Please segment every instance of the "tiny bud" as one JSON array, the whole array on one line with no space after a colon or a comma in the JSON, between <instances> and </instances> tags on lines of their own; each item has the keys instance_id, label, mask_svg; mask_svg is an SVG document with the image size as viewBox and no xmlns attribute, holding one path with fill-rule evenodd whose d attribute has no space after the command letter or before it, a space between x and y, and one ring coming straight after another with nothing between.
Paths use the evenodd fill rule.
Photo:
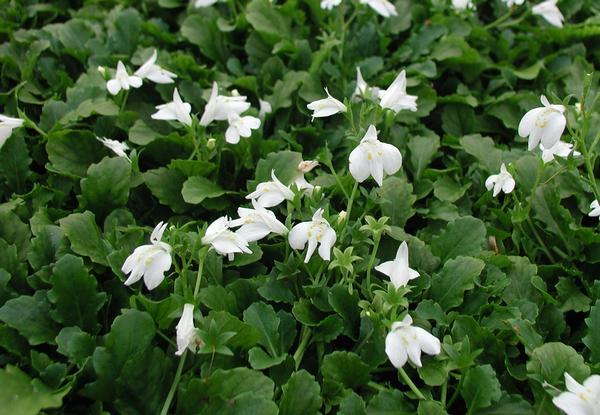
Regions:
<instances>
[{"instance_id":1,"label":"tiny bud","mask_svg":"<svg viewBox=\"0 0 600 415\"><path fill-rule=\"evenodd\" d=\"M343 222L346 218L347 214L347 212L343 210L339 212L338 218L337 220L338 224Z\"/></svg>"},{"instance_id":2,"label":"tiny bud","mask_svg":"<svg viewBox=\"0 0 600 415\"><path fill-rule=\"evenodd\" d=\"M319 163L316 161L310 160L306 160L308 161L301 161L298 166L297 168L300 172L305 173L309 172L316 167Z\"/></svg>"},{"instance_id":3,"label":"tiny bud","mask_svg":"<svg viewBox=\"0 0 600 415\"><path fill-rule=\"evenodd\" d=\"M581 110L582 106L580 102L576 103L575 104L575 109L578 115L580 115L581 114Z\"/></svg>"},{"instance_id":4,"label":"tiny bud","mask_svg":"<svg viewBox=\"0 0 600 415\"><path fill-rule=\"evenodd\" d=\"M213 150L215 148L216 144L216 140L213 138L211 138L207 140L206 146L209 150Z\"/></svg>"},{"instance_id":5,"label":"tiny bud","mask_svg":"<svg viewBox=\"0 0 600 415\"><path fill-rule=\"evenodd\" d=\"M318 193L319 192L322 190L322 187L318 185L316 185L313 190Z\"/></svg>"},{"instance_id":6,"label":"tiny bud","mask_svg":"<svg viewBox=\"0 0 600 415\"><path fill-rule=\"evenodd\" d=\"M237 89L233 89L231 92L231 95L234 96L238 96L240 95L238 90Z\"/></svg>"},{"instance_id":7,"label":"tiny bud","mask_svg":"<svg viewBox=\"0 0 600 415\"><path fill-rule=\"evenodd\" d=\"M104 77L106 73L106 70L104 66L98 66L97 69L100 74Z\"/></svg>"}]
</instances>

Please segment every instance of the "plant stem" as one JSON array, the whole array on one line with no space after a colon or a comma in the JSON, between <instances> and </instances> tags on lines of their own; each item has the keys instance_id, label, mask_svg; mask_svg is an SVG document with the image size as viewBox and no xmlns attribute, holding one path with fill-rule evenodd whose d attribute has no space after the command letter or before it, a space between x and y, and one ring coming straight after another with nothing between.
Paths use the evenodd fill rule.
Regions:
<instances>
[{"instance_id":1,"label":"plant stem","mask_svg":"<svg viewBox=\"0 0 600 415\"><path fill-rule=\"evenodd\" d=\"M326 165L330 170L335 179L338 186L342 191L346 198L349 199L349 196L342 184L331 162L328 162Z\"/></svg>"},{"instance_id":2,"label":"plant stem","mask_svg":"<svg viewBox=\"0 0 600 415\"><path fill-rule=\"evenodd\" d=\"M511 9L509 12L502 16L497 19L484 27L485 30L488 30L495 27L499 25L511 17L512 15L513 10Z\"/></svg>"},{"instance_id":3,"label":"plant stem","mask_svg":"<svg viewBox=\"0 0 600 415\"><path fill-rule=\"evenodd\" d=\"M125 90L122 101L120 107L120 111L118 112L123 112L125 108L128 98L129 92L130 92L129 90Z\"/></svg>"},{"instance_id":4,"label":"plant stem","mask_svg":"<svg viewBox=\"0 0 600 415\"><path fill-rule=\"evenodd\" d=\"M202 274L204 261L207 253L207 249L206 248L202 248L199 253L199 261L198 272L197 276L193 295L194 299L195 300L199 291L200 286L202 278Z\"/></svg>"},{"instance_id":5,"label":"plant stem","mask_svg":"<svg viewBox=\"0 0 600 415\"><path fill-rule=\"evenodd\" d=\"M374 238L374 243L373 248L370 259L368 264L366 281L369 294L371 294L371 273L375 259L378 248L381 238L382 234L381 232L377 232Z\"/></svg>"},{"instance_id":6,"label":"plant stem","mask_svg":"<svg viewBox=\"0 0 600 415\"><path fill-rule=\"evenodd\" d=\"M440 401L443 407L447 406L446 405L447 393L448 379L446 379L446 381L442 384Z\"/></svg>"},{"instance_id":7,"label":"plant stem","mask_svg":"<svg viewBox=\"0 0 600 415\"><path fill-rule=\"evenodd\" d=\"M172 401L178 385L180 379L184 364L187 354L187 349L183 354L180 359L174 379L170 389L163 405L160 415L167 415Z\"/></svg>"},{"instance_id":8,"label":"plant stem","mask_svg":"<svg viewBox=\"0 0 600 415\"><path fill-rule=\"evenodd\" d=\"M310 328L304 325L302 333L302 337L297 349L293 356L295 363L295 369L298 369L302 359L310 340L311 334Z\"/></svg>"},{"instance_id":9,"label":"plant stem","mask_svg":"<svg viewBox=\"0 0 600 415\"><path fill-rule=\"evenodd\" d=\"M351 218L350 217L356 192L357 192L359 183L357 182L356 182L352 190L350 197L348 201L346 212L346 220L349 222Z\"/></svg>"},{"instance_id":10,"label":"plant stem","mask_svg":"<svg viewBox=\"0 0 600 415\"><path fill-rule=\"evenodd\" d=\"M410 388L417 396L420 400L426 400L426 398L425 397L412 381L402 367L400 369L399 367L399 372L405 382Z\"/></svg>"}]
</instances>

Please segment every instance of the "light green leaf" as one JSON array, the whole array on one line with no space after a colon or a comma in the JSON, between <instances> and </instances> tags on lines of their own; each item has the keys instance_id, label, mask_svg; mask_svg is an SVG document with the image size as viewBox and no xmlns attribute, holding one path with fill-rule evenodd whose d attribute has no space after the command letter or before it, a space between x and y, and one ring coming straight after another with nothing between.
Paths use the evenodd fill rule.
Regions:
<instances>
[{"instance_id":1,"label":"light green leaf","mask_svg":"<svg viewBox=\"0 0 600 415\"><path fill-rule=\"evenodd\" d=\"M459 306L462 302L465 291L472 289L474 285L475 278L479 276L485 265L483 261L475 258L459 256L446 262L441 272L433 276L431 286L431 297L435 300L446 310Z\"/></svg>"},{"instance_id":2,"label":"light green leaf","mask_svg":"<svg viewBox=\"0 0 600 415\"><path fill-rule=\"evenodd\" d=\"M433 254L439 257L443 262L448 259L454 258L459 255L476 255L480 253L486 242L486 236L487 232L484 223L479 219L470 216L466 216L455 220L449 223L444 231L436 238L431 243Z\"/></svg>"},{"instance_id":3,"label":"light green leaf","mask_svg":"<svg viewBox=\"0 0 600 415\"><path fill-rule=\"evenodd\" d=\"M220 186L213 181L201 176L194 176L187 179L184 183L181 191L184 201L191 204L198 204L207 198L213 198L218 197L228 192L220 187Z\"/></svg>"},{"instance_id":4,"label":"light green leaf","mask_svg":"<svg viewBox=\"0 0 600 415\"><path fill-rule=\"evenodd\" d=\"M77 254L90 257L94 262L104 265L108 265L107 256L111 252L111 248L108 242L104 240L96 223L94 214L88 211L81 213L74 213L60 220L59 219L60 226L71 243L72 250Z\"/></svg>"},{"instance_id":5,"label":"light green leaf","mask_svg":"<svg viewBox=\"0 0 600 415\"><path fill-rule=\"evenodd\" d=\"M499 400L501 396L501 387L494 370L490 365L482 365L469 369L465 377L462 389L461 394L467 405L469 413L477 413L477 410L490 406L492 402Z\"/></svg>"}]
</instances>

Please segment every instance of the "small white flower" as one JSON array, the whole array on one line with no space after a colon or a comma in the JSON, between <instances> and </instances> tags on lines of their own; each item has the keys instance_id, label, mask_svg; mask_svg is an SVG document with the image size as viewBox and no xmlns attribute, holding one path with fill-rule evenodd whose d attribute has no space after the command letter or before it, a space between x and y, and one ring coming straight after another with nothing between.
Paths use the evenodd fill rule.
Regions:
<instances>
[{"instance_id":1,"label":"small white flower","mask_svg":"<svg viewBox=\"0 0 600 415\"><path fill-rule=\"evenodd\" d=\"M511 7L514 5L521 5L523 4L525 0L503 0L503 2L508 6L506 7Z\"/></svg>"},{"instance_id":2,"label":"small white flower","mask_svg":"<svg viewBox=\"0 0 600 415\"><path fill-rule=\"evenodd\" d=\"M11 135L13 129L21 127L25 121L23 119L10 117L0 114L0 148L2 148L7 140Z\"/></svg>"},{"instance_id":3,"label":"small white flower","mask_svg":"<svg viewBox=\"0 0 600 415\"><path fill-rule=\"evenodd\" d=\"M397 16L397 11L394 5L390 1L386 0L360 0L360 4L365 4L372 8L376 12L380 15L386 18L393 16Z\"/></svg>"},{"instance_id":4,"label":"small white flower","mask_svg":"<svg viewBox=\"0 0 600 415\"><path fill-rule=\"evenodd\" d=\"M173 94L173 101L168 103L156 106L157 112L151 115L151 118L159 120L176 120L191 127L192 121L190 114L191 110L191 104L183 102L178 92L177 88L175 88Z\"/></svg>"},{"instance_id":5,"label":"small white flower","mask_svg":"<svg viewBox=\"0 0 600 415\"><path fill-rule=\"evenodd\" d=\"M515 181L510 173L508 172L504 163L502 163L499 174L492 175L487 178L485 184L487 190L491 190L493 187L493 197L495 197L499 194L501 190L507 194L513 191L515 185Z\"/></svg>"},{"instance_id":6,"label":"small white flower","mask_svg":"<svg viewBox=\"0 0 600 415\"><path fill-rule=\"evenodd\" d=\"M103 145L111 150L120 157L124 157L129 160L129 156L125 152L130 149L126 143L115 140L109 139L105 137L96 137Z\"/></svg>"},{"instance_id":7,"label":"small white flower","mask_svg":"<svg viewBox=\"0 0 600 415\"><path fill-rule=\"evenodd\" d=\"M173 78L177 78L177 75L160 67L160 66L156 64L157 57L157 53L156 48L150 57L134 74L142 79L148 79L155 83L160 84L168 84L174 82Z\"/></svg>"},{"instance_id":8,"label":"small white flower","mask_svg":"<svg viewBox=\"0 0 600 415\"><path fill-rule=\"evenodd\" d=\"M557 0L547 0L532 7L532 14L539 15L545 19L549 23L554 26L562 28L563 26L564 17L557 6Z\"/></svg>"},{"instance_id":9,"label":"small white flower","mask_svg":"<svg viewBox=\"0 0 600 415\"><path fill-rule=\"evenodd\" d=\"M388 108L397 113L402 110L407 109L414 112L417 111L417 106L416 102L418 98L417 96L409 95L406 92L407 81L405 70L402 70L389 87L388 89L379 91L380 102L381 108Z\"/></svg>"},{"instance_id":10,"label":"small white flower","mask_svg":"<svg viewBox=\"0 0 600 415\"><path fill-rule=\"evenodd\" d=\"M452 0L452 6L457 10L463 10L470 9L474 7L472 0Z\"/></svg>"},{"instance_id":11,"label":"small white flower","mask_svg":"<svg viewBox=\"0 0 600 415\"><path fill-rule=\"evenodd\" d=\"M194 7L199 8L207 7L211 6L217 2L219 0L195 0L194 5Z\"/></svg>"},{"instance_id":12,"label":"small white flower","mask_svg":"<svg viewBox=\"0 0 600 415\"><path fill-rule=\"evenodd\" d=\"M294 183L298 189L302 191L303 189L306 193L311 194L314 188L314 186L307 181L304 176L305 173L309 172L317 166L318 166L318 161L301 161L297 168L297 172L293 179Z\"/></svg>"},{"instance_id":13,"label":"small white flower","mask_svg":"<svg viewBox=\"0 0 600 415\"><path fill-rule=\"evenodd\" d=\"M370 125L365 135L358 146L350 153L349 160L349 168L351 175L359 182L363 182L371 175L380 187L383 181L384 172L389 175L396 173L400 168L402 164L402 157L400 151L393 145L381 142L377 139L377 132L374 125Z\"/></svg>"},{"instance_id":14,"label":"small white flower","mask_svg":"<svg viewBox=\"0 0 600 415\"><path fill-rule=\"evenodd\" d=\"M320 117L327 117L335 114L341 112L346 112L347 110L346 106L341 102L330 95L327 88L324 89L328 97L326 98L311 102L306 106L309 110L313 111L312 119Z\"/></svg>"},{"instance_id":15,"label":"small white flower","mask_svg":"<svg viewBox=\"0 0 600 415\"><path fill-rule=\"evenodd\" d=\"M248 241L244 239L241 235L237 234L229 229L230 225L230 221L227 215L219 218L209 225L201 242L205 245L211 245L219 255L227 255L230 260L232 260L235 253L244 253L249 254L253 252L248 247Z\"/></svg>"},{"instance_id":16,"label":"small white flower","mask_svg":"<svg viewBox=\"0 0 600 415\"><path fill-rule=\"evenodd\" d=\"M117 66L115 77L106 83L107 90L113 95L117 95L121 89L129 91L130 87L138 88L143 84L142 80L139 76L135 75L130 76L127 71L122 61L119 60Z\"/></svg>"},{"instance_id":17,"label":"small white flower","mask_svg":"<svg viewBox=\"0 0 600 415\"><path fill-rule=\"evenodd\" d=\"M354 93L353 91L352 99L354 100L358 100L365 97L366 94L369 88L368 84L365 81L363 77L361 72L360 67L356 66L356 85Z\"/></svg>"},{"instance_id":18,"label":"small white flower","mask_svg":"<svg viewBox=\"0 0 600 415\"><path fill-rule=\"evenodd\" d=\"M257 129L260 127L261 123L260 119L252 116L245 116L241 117L235 113L231 113L228 118L229 125L225 133L225 138L228 143L233 144L239 143L241 137L250 137L252 133L251 129Z\"/></svg>"},{"instance_id":19,"label":"small white flower","mask_svg":"<svg viewBox=\"0 0 600 415\"><path fill-rule=\"evenodd\" d=\"M341 5L341 0L322 0L320 3L320 7L325 10L330 10L339 5L340 3Z\"/></svg>"},{"instance_id":20,"label":"small white flower","mask_svg":"<svg viewBox=\"0 0 600 415\"><path fill-rule=\"evenodd\" d=\"M256 199L258 204L259 205L266 208L272 207L278 205L285 200L292 200L294 197L294 192L290 190L289 186L286 186L281 183L275 175L274 170L272 170L271 175L272 181L265 182L258 184L254 192L247 195L245 199Z\"/></svg>"},{"instance_id":21,"label":"small white flower","mask_svg":"<svg viewBox=\"0 0 600 415\"><path fill-rule=\"evenodd\" d=\"M253 209L244 208L242 207L238 208L239 219L232 220L229 225L231 227L241 227L235 232L249 242L253 242L261 239L265 237L270 233L282 235L288 232L288 230L283 223L278 220L273 212L268 210L261 206L253 199L252 201Z\"/></svg>"},{"instance_id":22,"label":"small white flower","mask_svg":"<svg viewBox=\"0 0 600 415\"><path fill-rule=\"evenodd\" d=\"M590 205L590 209L592 209L588 214L588 216L593 217L600 217L600 205L598 201L599 200L594 200Z\"/></svg>"},{"instance_id":23,"label":"small white flower","mask_svg":"<svg viewBox=\"0 0 600 415\"><path fill-rule=\"evenodd\" d=\"M265 100L259 99L259 118L263 120L266 115L267 114L272 113L272 108L271 104L267 101Z\"/></svg>"},{"instance_id":24,"label":"small white flower","mask_svg":"<svg viewBox=\"0 0 600 415\"><path fill-rule=\"evenodd\" d=\"M529 137L528 144L528 150L532 150L536 148L541 141L545 148L551 148L558 142L566 126L565 107L561 105L550 104L545 96L541 95L541 102L544 106L532 109L523 116L518 127L518 132L521 137Z\"/></svg>"},{"instance_id":25,"label":"small white flower","mask_svg":"<svg viewBox=\"0 0 600 415\"><path fill-rule=\"evenodd\" d=\"M553 404L563 411L568 415L600 415L600 375L592 375L587 378L582 385L565 372L565 383L568 391L564 392L553 398Z\"/></svg>"},{"instance_id":26,"label":"small white flower","mask_svg":"<svg viewBox=\"0 0 600 415\"><path fill-rule=\"evenodd\" d=\"M408 247L405 241L403 241L397 252L394 260L385 262L375 267L376 270L388 276L396 289L406 286L410 280L417 278L420 274L416 271L410 268L409 269L408 252Z\"/></svg>"},{"instance_id":27,"label":"small white flower","mask_svg":"<svg viewBox=\"0 0 600 415\"><path fill-rule=\"evenodd\" d=\"M235 114L239 115L250 108L250 103L246 102L247 98L246 96L235 95L230 97L224 96L218 94L218 84L214 81L211 94L200 120L200 125L205 126L209 125L213 121L217 120L218 121L228 120L230 114Z\"/></svg>"},{"instance_id":28,"label":"small white flower","mask_svg":"<svg viewBox=\"0 0 600 415\"><path fill-rule=\"evenodd\" d=\"M318 253L324 261L330 261L330 252L332 247L336 241L337 237L335 232L326 220L322 218L323 209L319 208L314 214L311 221L299 223L292 228L288 236L288 240L290 245L293 249L302 250L308 241L308 248L304 262L308 263L315 250L319 244Z\"/></svg>"},{"instance_id":29,"label":"small white flower","mask_svg":"<svg viewBox=\"0 0 600 415\"><path fill-rule=\"evenodd\" d=\"M143 276L146 287L151 290L157 287L164 279L164 273L170 269L172 261L171 254L171 245L161 241L162 236L168 224L161 222L154 228L150 238L152 244L139 246L133 252L125 261L121 269L126 274L130 274L128 278L125 282L125 285L130 285L140 280Z\"/></svg>"},{"instance_id":30,"label":"small white flower","mask_svg":"<svg viewBox=\"0 0 600 415\"><path fill-rule=\"evenodd\" d=\"M176 327L177 351L174 353L180 357L184 352L187 349L195 353L198 344L198 340L194 323L193 313L194 309L194 305L188 303L184 305L183 313Z\"/></svg>"},{"instance_id":31,"label":"small white flower","mask_svg":"<svg viewBox=\"0 0 600 415\"><path fill-rule=\"evenodd\" d=\"M567 158L572 151L573 156L578 156L582 154L573 150L573 144L567 143L559 140L555 145L550 148L545 148L541 142L538 147L542 150L542 158L545 164L553 160L555 156L563 158Z\"/></svg>"},{"instance_id":32,"label":"small white flower","mask_svg":"<svg viewBox=\"0 0 600 415\"><path fill-rule=\"evenodd\" d=\"M440 353L441 349L440 340L420 327L411 326L413 321L409 314L400 322L393 322L391 330L387 335L385 341L385 351L392 364L397 368L402 368L409 359L416 367L421 367L421 352L431 355L436 355Z\"/></svg>"}]
</instances>

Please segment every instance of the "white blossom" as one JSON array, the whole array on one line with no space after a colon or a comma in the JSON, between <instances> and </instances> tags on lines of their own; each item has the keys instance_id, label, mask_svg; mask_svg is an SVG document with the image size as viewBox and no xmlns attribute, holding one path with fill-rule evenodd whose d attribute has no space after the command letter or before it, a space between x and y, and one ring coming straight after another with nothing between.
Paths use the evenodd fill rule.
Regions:
<instances>
[{"instance_id":1,"label":"white blossom","mask_svg":"<svg viewBox=\"0 0 600 415\"><path fill-rule=\"evenodd\" d=\"M542 152L542 158L545 164L551 161L557 156L562 158L566 158L572 153L576 157L582 154L573 150L573 144L567 143L559 140L555 145L549 148L545 148L541 142L539 145L539 147Z\"/></svg>"},{"instance_id":2,"label":"white blossom","mask_svg":"<svg viewBox=\"0 0 600 415\"><path fill-rule=\"evenodd\" d=\"M335 114L341 112L346 112L347 110L346 106L340 101L331 96L327 88L324 89L327 95L327 98L322 99L314 101L308 104L307 107L309 110L313 111L312 119L322 117L327 117Z\"/></svg>"},{"instance_id":3,"label":"white blossom","mask_svg":"<svg viewBox=\"0 0 600 415\"><path fill-rule=\"evenodd\" d=\"M256 199L258 204L259 205L266 208L272 207L278 205L285 200L292 200L294 196L294 192L290 190L289 186L285 186L275 175L274 169L271 173L272 181L265 182L258 184L254 192L252 192L246 196L246 199Z\"/></svg>"},{"instance_id":4,"label":"white blossom","mask_svg":"<svg viewBox=\"0 0 600 415\"><path fill-rule=\"evenodd\" d=\"M380 104L382 108L388 108L397 113L398 112L406 109L414 112L417 111L417 106L416 102L418 98L417 96L409 95L406 92L407 82L405 70L402 70L389 87L385 90L380 90L379 92Z\"/></svg>"},{"instance_id":5,"label":"white blossom","mask_svg":"<svg viewBox=\"0 0 600 415\"><path fill-rule=\"evenodd\" d=\"M211 6L216 3L217 3L218 0L195 0L194 3L194 7L199 8L207 7Z\"/></svg>"},{"instance_id":6,"label":"white blossom","mask_svg":"<svg viewBox=\"0 0 600 415\"><path fill-rule=\"evenodd\" d=\"M503 0L503 2L508 6L506 7L511 7L514 5L521 5L523 4L525 0Z\"/></svg>"},{"instance_id":7,"label":"white blossom","mask_svg":"<svg viewBox=\"0 0 600 415\"><path fill-rule=\"evenodd\" d=\"M138 281L143 277L146 287L151 290L157 287L164 279L164 273L170 269L172 263L171 252L171 246L165 242L161 242L162 236L168 224L161 222L154 228L150 238L152 244L139 246L133 252L125 261L121 269L126 274L130 274L124 285L130 285Z\"/></svg>"},{"instance_id":8,"label":"white blossom","mask_svg":"<svg viewBox=\"0 0 600 415\"><path fill-rule=\"evenodd\" d=\"M217 219L209 225L201 242L205 245L211 245L219 255L227 255L230 260L232 260L235 253L244 253L248 254L252 253L248 246L248 241L243 238L242 236L230 230L230 220L226 215Z\"/></svg>"},{"instance_id":9,"label":"white blossom","mask_svg":"<svg viewBox=\"0 0 600 415\"><path fill-rule=\"evenodd\" d=\"M397 368L403 367L409 359L416 367L421 367L421 352L431 355L436 355L440 353L441 349L440 341L436 337L419 327L412 326L413 321L409 314L400 322L393 322L391 330L387 335L385 341L385 351L392 364Z\"/></svg>"},{"instance_id":10,"label":"white blossom","mask_svg":"<svg viewBox=\"0 0 600 415\"><path fill-rule=\"evenodd\" d=\"M360 0L360 4L365 4L372 8L376 12L380 15L386 18L393 16L397 16L397 11L393 3L387 0Z\"/></svg>"},{"instance_id":11,"label":"white blossom","mask_svg":"<svg viewBox=\"0 0 600 415\"><path fill-rule=\"evenodd\" d=\"M194 321L193 317L194 305L188 303L184 305L183 313L176 327L177 351L174 353L180 357L184 352L187 349L195 353L198 344L198 340L195 327L194 326Z\"/></svg>"},{"instance_id":12,"label":"white blossom","mask_svg":"<svg viewBox=\"0 0 600 415\"><path fill-rule=\"evenodd\" d=\"M339 5L340 3L341 5L341 0L321 0L320 5L321 8L325 10L330 10Z\"/></svg>"},{"instance_id":13,"label":"white blossom","mask_svg":"<svg viewBox=\"0 0 600 415\"><path fill-rule=\"evenodd\" d=\"M239 219L232 220L229 225L231 227L241 227L235 232L249 242L253 242L261 239L265 237L270 233L282 235L288 232L286 226L278 220L273 212L268 210L261 206L253 199L252 201L253 209L244 208L242 207L238 208Z\"/></svg>"},{"instance_id":14,"label":"white blossom","mask_svg":"<svg viewBox=\"0 0 600 415\"><path fill-rule=\"evenodd\" d=\"M272 112L272 108L271 104L267 101L265 100L259 99L259 118L263 120L267 113L268 114Z\"/></svg>"},{"instance_id":15,"label":"white blossom","mask_svg":"<svg viewBox=\"0 0 600 415\"><path fill-rule=\"evenodd\" d=\"M129 160L129 158L126 152L129 148L126 143L104 137L96 137L103 145L112 151L120 157L124 157Z\"/></svg>"},{"instance_id":16,"label":"white blossom","mask_svg":"<svg viewBox=\"0 0 600 415\"><path fill-rule=\"evenodd\" d=\"M239 143L241 137L250 137L252 133L251 129L257 129L260 127L261 123L260 119L252 116L241 116L236 113L230 113L228 119L229 125L225 133L225 138L228 143L233 144Z\"/></svg>"},{"instance_id":17,"label":"white blossom","mask_svg":"<svg viewBox=\"0 0 600 415\"><path fill-rule=\"evenodd\" d=\"M472 0L452 0L452 6L457 10L461 10L470 9L474 7Z\"/></svg>"},{"instance_id":18,"label":"white blossom","mask_svg":"<svg viewBox=\"0 0 600 415\"><path fill-rule=\"evenodd\" d=\"M106 86L108 91L113 95L117 95L121 90L129 90L131 86L134 88L138 88L142 85L143 81L139 76L135 75L130 76L127 71L123 62L119 60L117 66L116 74L114 78L107 81Z\"/></svg>"},{"instance_id":19,"label":"white blossom","mask_svg":"<svg viewBox=\"0 0 600 415\"><path fill-rule=\"evenodd\" d=\"M365 135L358 146L350 153L349 160L349 168L351 175L359 182L363 182L371 175L380 187L383 181L384 172L389 175L396 173L400 168L402 164L402 157L400 151L393 145L381 142L377 139L377 132L374 125L370 125Z\"/></svg>"},{"instance_id":20,"label":"white blossom","mask_svg":"<svg viewBox=\"0 0 600 415\"><path fill-rule=\"evenodd\" d=\"M310 259L319 244L318 253L324 261L330 261L330 253L332 247L336 241L337 237L335 232L326 220L322 217L323 209L319 208L314 214L311 221L299 223L292 228L288 235L288 240L292 249L303 250L308 241L308 247L304 262L307 263Z\"/></svg>"},{"instance_id":21,"label":"white blossom","mask_svg":"<svg viewBox=\"0 0 600 415\"><path fill-rule=\"evenodd\" d=\"M562 105L550 104L545 96L542 94L540 99L543 106L532 109L523 116L518 127L518 132L521 137L529 137L528 142L528 150L532 150L536 148L541 141L545 148L551 148L558 142L566 126L565 107Z\"/></svg>"},{"instance_id":22,"label":"white blossom","mask_svg":"<svg viewBox=\"0 0 600 415\"><path fill-rule=\"evenodd\" d=\"M554 26L562 28L563 26L564 17L561 12L557 6L557 0L547 0L532 7L532 14L538 15L542 17L549 23Z\"/></svg>"},{"instance_id":23,"label":"white blossom","mask_svg":"<svg viewBox=\"0 0 600 415\"><path fill-rule=\"evenodd\" d=\"M157 52L155 48L150 58L143 64L139 68L134 74L142 79L148 79L155 83L160 84L168 84L174 82L173 78L177 78L177 75L171 72L164 69L156 64L157 56Z\"/></svg>"},{"instance_id":24,"label":"white blossom","mask_svg":"<svg viewBox=\"0 0 600 415\"><path fill-rule=\"evenodd\" d=\"M173 101L168 103L156 106L157 112L151 115L151 118L159 120L176 120L188 126L191 126L192 120L190 115L191 109L191 105L182 101L182 100L176 87L173 93Z\"/></svg>"},{"instance_id":25,"label":"white blossom","mask_svg":"<svg viewBox=\"0 0 600 415\"><path fill-rule=\"evenodd\" d=\"M566 372L564 374L567 391L560 394L552 399L552 403L568 415L600 415L600 375L592 375L587 378L582 386Z\"/></svg>"},{"instance_id":26,"label":"white blossom","mask_svg":"<svg viewBox=\"0 0 600 415\"><path fill-rule=\"evenodd\" d=\"M229 96L223 96L218 94L218 84L214 81L211 94L200 120L200 125L205 126L209 125L213 121L220 121L227 120L231 114L239 115L250 108L250 103L246 101L248 97L239 95Z\"/></svg>"},{"instance_id":27,"label":"white blossom","mask_svg":"<svg viewBox=\"0 0 600 415\"><path fill-rule=\"evenodd\" d=\"M600 205L598 201L599 200L594 200L590 205L590 209L592 209L588 214L588 216L593 217L600 217Z\"/></svg>"},{"instance_id":28,"label":"white blossom","mask_svg":"<svg viewBox=\"0 0 600 415\"><path fill-rule=\"evenodd\" d=\"M406 286L410 280L419 277L419 273L413 269L409 268L408 253L408 247L405 241L403 241L398 249L394 260L385 262L375 267L376 270L388 276L395 288L398 288Z\"/></svg>"},{"instance_id":29,"label":"white blossom","mask_svg":"<svg viewBox=\"0 0 600 415\"><path fill-rule=\"evenodd\" d=\"M23 119L10 117L0 114L0 148L2 148L7 140L11 135L13 129L21 127L25 121Z\"/></svg>"},{"instance_id":30,"label":"white blossom","mask_svg":"<svg viewBox=\"0 0 600 415\"><path fill-rule=\"evenodd\" d=\"M499 174L491 175L486 179L485 185L488 191L493 189L493 197L495 197L502 191L507 194L513 191L515 185L515 181L511 174L508 172L504 163L502 163Z\"/></svg>"},{"instance_id":31,"label":"white blossom","mask_svg":"<svg viewBox=\"0 0 600 415\"><path fill-rule=\"evenodd\" d=\"M307 181L304 176L305 173L309 172L317 166L318 166L318 161L301 161L298 166L296 174L293 179L294 183L299 191L305 191L309 194L313 192L314 186Z\"/></svg>"}]
</instances>

